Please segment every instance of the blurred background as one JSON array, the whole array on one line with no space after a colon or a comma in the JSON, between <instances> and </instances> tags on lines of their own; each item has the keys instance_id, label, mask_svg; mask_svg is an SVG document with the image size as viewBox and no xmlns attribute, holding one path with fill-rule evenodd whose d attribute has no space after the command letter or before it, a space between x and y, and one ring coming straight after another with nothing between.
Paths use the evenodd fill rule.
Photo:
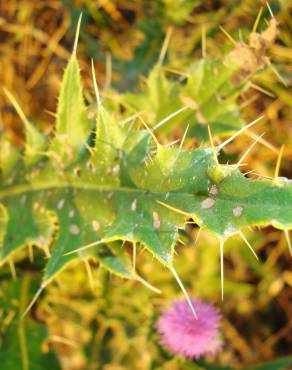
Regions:
<instances>
[{"instance_id":1,"label":"blurred background","mask_svg":"<svg viewBox=\"0 0 292 370\"><path fill-rule=\"evenodd\" d=\"M170 37L163 65L168 79L180 78L196 60L201 59L204 51L209 59L220 60L237 48L232 40L247 42L261 8L263 8L257 29L263 31L271 17L265 1L255 0L53 0L0 0L0 83L13 93L27 116L45 133L52 134L58 94L63 71L71 54L79 14L83 14L78 49L78 54L87 102L90 107L94 98L90 63L93 59L99 85L106 104L113 104L108 96L119 96L129 101L125 93L142 93L143 85L159 59L165 37ZM84 265L76 264L65 270L47 289L30 314L26 325L30 346L32 369L97 370L203 369L208 367L172 357L160 346L153 326L163 308L168 307L172 300L182 295L171 274L143 251L137 255L137 267L142 276L161 289L164 294L157 296L136 282L127 281L112 275L92 262L95 286L92 293ZM191 295L219 306L223 315L222 332L224 347L218 355L205 358L207 363L240 369L291 354L292 342L291 320L292 304L292 284L291 259L284 234L270 227L259 230L246 230L245 234L260 257L260 264L256 261L242 240L236 237L229 239L225 249L225 301L221 303L220 294L219 247L215 239L203 231L194 247L198 228L191 226L183 238L185 245L178 245L175 265L181 278ZM264 139L246 160L248 164L243 170L266 176L273 176L280 147L285 144L280 176L292 178L292 91L292 2L288 0L272 0L269 4L279 24L277 36L265 50L265 60L271 61L272 67L265 63L248 77L249 86L237 94L235 99L242 121L248 123L264 113L263 121L251 131L258 135L265 133ZM25 306L39 285L42 270L23 263L18 266L18 279L12 282L4 278L8 272L2 270L0 294L0 345L8 330L11 337L21 335L19 325L13 321L21 307ZM2 93L0 93L0 128L18 148L23 146L23 127L18 115ZM229 146L224 159L235 162L253 141L252 134L240 136ZM181 125L160 133L161 139L174 140L182 136L185 128ZM200 145L201 136L194 134L186 146ZM14 348L7 348L6 357L20 358ZM16 363L4 363L3 370L21 369ZM229 38L219 29L220 24L229 33ZM4 311L12 314L8 320Z\"/></svg>"}]
</instances>

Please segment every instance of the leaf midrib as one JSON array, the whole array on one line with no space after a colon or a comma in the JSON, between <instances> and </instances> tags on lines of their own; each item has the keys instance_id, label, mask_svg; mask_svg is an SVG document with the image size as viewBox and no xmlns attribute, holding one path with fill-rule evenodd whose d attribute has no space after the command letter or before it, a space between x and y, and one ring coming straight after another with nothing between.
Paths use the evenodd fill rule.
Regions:
<instances>
[{"instance_id":1,"label":"leaf midrib","mask_svg":"<svg viewBox=\"0 0 292 370\"><path fill-rule=\"evenodd\" d=\"M37 192L42 191L48 191L56 189L60 189L87 190L95 190L99 192L118 192L148 194L166 195L167 193L171 194L188 195L197 195L193 193L173 191L156 191L145 189L134 188L126 187L115 187L103 186L92 184L86 184L84 187L80 184L73 184L63 183L58 182L49 184L47 183L36 186L33 186L30 184L14 186L4 191L0 191L0 201L4 199L15 195L19 195L25 193Z\"/></svg>"}]
</instances>

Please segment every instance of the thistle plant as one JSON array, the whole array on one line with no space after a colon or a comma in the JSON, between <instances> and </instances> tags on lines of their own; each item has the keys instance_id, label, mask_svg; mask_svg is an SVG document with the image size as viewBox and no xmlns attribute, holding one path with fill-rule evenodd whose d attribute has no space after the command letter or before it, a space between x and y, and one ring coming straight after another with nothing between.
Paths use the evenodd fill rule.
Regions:
<instances>
[{"instance_id":1,"label":"thistle plant","mask_svg":"<svg viewBox=\"0 0 292 370\"><path fill-rule=\"evenodd\" d=\"M156 293L160 293L159 277L154 287L148 282L147 269L138 269L139 251L143 249L153 256L152 267L158 263L170 271L186 298L176 302L157 319L154 309L143 340L148 344L155 323L161 337L159 342L171 352L197 361L198 357L215 353L222 348L222 341L218 330L221 317L217 309L196 299L191 299L175 267L174 257L182 240L193 227L211 234L220 253L221 287L222 301L224 294L224 269L223 258L225 242L234 235L239 235L254 256L258 258L246 236L246 230L270 225L283 231L291 254L292 250L288 231L292 229L292 181L279 176L283 146L280 151L273 178L251 178L241 171L246 157L258 142L265 143L261 137L251 133L253 125L260 124L263 116L246 125L240 111L238 97L250 87L252 76L266 66L272 68L265 51L277 36L277 23L273 15L265 31L257 32L258 16L248 42L237 42L227 34L234 48L223 57L215 60L207 57L203 39L202 58L194 62L185 71L164 67L164 61L171 31L168 32L157 63L152 69L137 92L118 92L104 89L100 95L92 62L92 76L95 98L93 103L86 105L77 53L80 18L71 57L64 73L59 96L54 133L50 136L44 135L24 114L13 93L4 88L4 94L13 106L23 122L25 136L23 149L12 144L6 133L0 133L0 263L2 272L0 294L0 350L1 366L6 370L18 368L31 369L36 364L43 369L59 368L53 352L44 354L39 351L40 343L54 344L54 340L75 348L77 344L66 337L62 324L71 304L75 309L73 322L78 316L104 334L94 340L102 342L112 328L112 317L118 317L123 326L128 316L140 322L145 314L142 310L145 301L151 301L146 289L130 303L131 307L123 312L119 312L129 294L132 284L119 285L119 293L108 298L107 272L142 285ZM256 138L236 164L223 163L225 149L232 140L244 132ZM77 265L84 264L80 270L87 273L96 307L87 311L84 297L78 300ZM67 299L50 306L55 286L64 283L70 291ZM53 331L49 322L52 316L59 316ZM121 335L121 325L116 330L123 341L133 334ZM44 290L46 294L39 306L34 304ZM49 335L44 331L39 319L43 319ZM33 270L42 271L42 282ZM9 266L14 282L7 273ZM111 350L121 347L119 342ZM92 344L92 352L96 351L96 346ZM183 133L177 141L177 133ZM96 265L103 268L93 270ZM86 345L82 343L81 353ZM25 317L32 307L29 317Z\"/></svg>"},{"instance_id":2,"label":"thistle plant","mask_svg":"<svg viewBox=\"0 0 292 370\"><path fill-rule=\"evenodd\" d=\"M41 248L46 256L42 283L28 310L46 286L73 260L80 259L89 268L88 259L94 258L109 271L127 279L136 279L158 292L135 271L136 249L143 247L172 272L183 291L195 316L196 311L173 265L173 257L180 233L190 223L194 223L217 238L221 256L221 286L223 299L223 263L224 241L238 233L254 253L242 230L247 227L271 225L284 231L290 246L288 230L292 228L292 182L277 175L270 179L249 179L239 170L242 159L235 165L219 163L218 156L230 141L259 120L246 125L224 142L215 147L212 137L213 124L202 123L209 134L211 145L192 149L184 149L185 134L179 145L161 145L155 131L177 115L176 109L154 125L142 119L143 129L129 128L116 112L111 111L103 105L93 73L96 100L94 120L89 119L83 96L80 72L76 54L80 20L72 54L64 74L58 104L54 137L46 138L26 117L10 91L4 90L22 119L25 127L25 147L23 152L14 147L3 134L1 141L1 235L2 239L1 264L9 263L14 274L14 261L18 259L18 252L27 247L31 256L34 248ZM177 103L178 110L191 116L197 108L190 99L184 99L185 105ZM194 91L198 75L197 71L190 79L191 86L187 86L187 90ZM198 89L194 99L204 101L205 89ZM124 247L125 243L131 244L133 252L133 262L129 257Z\"/></svg>"}]
</instances>

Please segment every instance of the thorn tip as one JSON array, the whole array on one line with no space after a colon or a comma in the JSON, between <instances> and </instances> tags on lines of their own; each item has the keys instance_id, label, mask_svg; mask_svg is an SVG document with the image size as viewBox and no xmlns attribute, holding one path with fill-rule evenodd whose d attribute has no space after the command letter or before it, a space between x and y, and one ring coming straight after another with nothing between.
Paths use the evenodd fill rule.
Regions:
<instances>
[{"instance_id":1,"label":"thorn tip","mask_svg":"<svg viewBox=\"0 0 292 370\"><path fill-rule=\"evenodd\" d=\"M222 143L217 147L218 151L220 151L229 143L235 138L252 126L262 119L265 116L263 115L262 115L247 125L242 128L237 132L225 141Z\"/></svg>"},{"instance_id":2,"label":"thorn tip","mask_svg":"<svg viewBox=\"0 0 292 370\"><path fill-rule=\"evenodd\" d=\"M176 271L172 266L170 269L182 291L184 294L186 298L192 312L196 318L197 320L198 318L198 317L196 313L191 300L187 292L178 275Z\"/></svg>"},{"instance_id":3,"label":"thorn tip","mask_svg":"<svg viewBox=\"0 0 292 370\"><path fill-rule=\"evenodd\" d=\"M74 42L73 51L73 55L76 56L78 42L80 30L81 23L82 17L82 12L81 12L79 17L77 25L75 38Z\"/></svg>"},{"instance_id":4,"label":"thorn tip","mask_svg":"<svg viewBox=\"0 0 292 370\"><path fill-rule=\"evenodd\" d=\"M220 240L220 266L221 284L221 299L223 302L224 298L224 240Z\"/></svg>"}]
</instances>

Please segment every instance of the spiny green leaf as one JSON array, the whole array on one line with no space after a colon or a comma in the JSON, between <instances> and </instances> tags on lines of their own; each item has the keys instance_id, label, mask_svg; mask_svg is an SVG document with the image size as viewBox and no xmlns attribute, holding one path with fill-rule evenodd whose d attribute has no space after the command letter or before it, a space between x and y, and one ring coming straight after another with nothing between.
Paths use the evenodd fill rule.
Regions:
<instances>
[{"instance_id":1,"label":"spiny green leaf","mask_svg":"<svg viewBox=\"0 0 292 370\"><path fill-rule=\"evenodd\" d=\"M104 156L93 148L91 156L72 168L62 170L52 167L50 163L41 168L38 176L23 184L11 185L0 193L1 200L8 213L8 220L2 252L3 261L17 248L28 243L39 243L42 236L35 214L37 210L45 214L49 211L53 213L59 225L59 231L52 250L52 255L46 266L44 280L48 283L68 262L77 257L81 258L84 252L67 254L79 248L95 242L102 244L122 240L141 243L158 259L164 264L171 267L175 244L178 237L178 229L184 227L186 217L193 218L201 227L206 229L221 239L229 236L247 226L260 225L269 223L279 228L292 228L292 212L288 205L292 202L291 182L282 180L247 180L235 167L216 165L211 148L205 148L187 151L182 149L159 146L155 154L149 160L149 134L145 131L141 131L130 139L130 133L119 126L119 138L112 144L105 131L100 130L98 135L101 146L106 150ZM16 233L19 223L24 227ZM110 125L118 125L116 121ZM47 172L51 181L48 181Z\"/></svg>"},{"instance_id":2,"label":"spiny green leaf","mask_svg":"<svg viewBox=\"0 0 292 370\"><path fill-rule=\"evenodd\" d=\"M292 181L284 179L266 180L254 180L248 179L238 171L238 169L231 166L219 166L225 176L221 181L210 183L209 194L192 199L189 195L180 196L180 202L173 201L171 196L168 202L171 206L179 208L194 218L201 227L208 230L219 238L224 239L232 235L245 227L255 225L264 226L271 224L275 227L281 229L290 229L292 226L292 210L290 205L292 204ZM212 180L212 173L214 169L208 171L210 180Z\"/></svg>"},{"instance_id":3,"label":"spiny green leaf","mask_svg":"<svg viewBox=\"0 0 292 370\"><path fill-rule=\"evenodd\" d=\"M67 137L68 143L72 144L72 147L79 149L86 141L90 127L90 124L87 118L87 114L82 93L82 88L80 74L80 68L75 55L72 55L65 71L61 86L61 90L59 100L57 113L56 132L61 135L68 135Z\"/></svg>"},{"instance_id":4,"label":"spiny green leaf","mask_svg":"<svg viewBox=\"0 0 292 370\"><path fill-rule=\"evenodd\" d=\"M243 120L240 113L239 108L235 101L240 91L244 88L244 84L239 83L235 84L231 83L231 79L239 68L235 65L227 64L225 62L202 59L191 66L186 86L182 94L184 98L192 101L196 108L196 113L192 116L187 117L187 122L193 123L193 127L191 131L195 137L202 139L208 138L208 134L206 125L209 124L214 135L224 135L229 134L239 129L243 126Z\"/></svg>"},{"instance_id":5,"label":"spiny green leaf","mask_svg":"<svg viewBox=\"0 0 292 370\"><path fill-rule=\"evenodd\" d=\"M87 112L83 97L79 63L78 63L75 50L72 55L67 66L63 77L58 104L56 127L56 136L52 144L52 149L59 153L66 162L73 162L76 158L75 156L86 143L91 129L91 124L88 118Z\"/></svg>"},{"instance_id":6,"label":"spiny green leaf","mask_svg":"<svg viewBox=\"0 0 292 370\"><path fill-rule=\"evenodd\" d=\"M248 226L271 224L280 229L292 229L292 182L281 178L270 180L251 180L242 175L236 166L218 164L211 147L190 150L160 145L153 147L151 143L152 137L147 130L133 130L120 123L114 114L98 104L94 143L84 151L83 147L90 133L85 127L86 110L82 98L78 64L73 54L65 73L61 96L62 103L58 114L56 136L44 159L40 160L30 168L19 163L19 170L13 178L2 178L0 194L1 210L3 217L1 228L3 239L1 262L5 261L20 248L29 244L47 248L51 246L51 256L46 263L43 284L47 284L52 279L72 260L93 255L109 270L128 278L138 279L125 254L118 253L114 246L125 241L145 247L156 258L168 268L172 268L174 249L179 236L179 230L184 228L188 218L194 219L200 227L207 230L222 240ZM212 85L206 74L215 68L213 64L201 63L196 71L198 83L190 93L203 107L218 87L227 94L231 91L225 83L231 73L222 66L222 74L212 92L205 92L203 81ZM65 156L68 145L72 148L74 143L73 158L60 158L60 153ZM72 134L71 140L60 141L60 133Z\"/></svg>"},{"instance_id":7,"label":"spiny green leaf","mask_svg":"<svg viewBox=\"0 0 292 370\"><path fill-rule=\"evenodd\" d=\"M243 126L243 121L238 107L235 102L240 91L244 88L244 84L240 83L236 85L231 83L231 79L238 69L238 66L225 63L221 61L217 61L202 59L190 66L187 79L183 83L167 78L163 69L160 65L156 65L151 71L140 94L127 93L121 96L121 101L126 107L142 113L151 127L176 111L184 105L188 106L192 108L180 113L169 119L167 126L168 129L176 125L186 126L186 124L190 124L191 128L190 133L200 139L206 139L208 137L207 128L208 123L212 128L212 132L217 135L225 135L235 131Z\"/></svg>"}]
</instances>

